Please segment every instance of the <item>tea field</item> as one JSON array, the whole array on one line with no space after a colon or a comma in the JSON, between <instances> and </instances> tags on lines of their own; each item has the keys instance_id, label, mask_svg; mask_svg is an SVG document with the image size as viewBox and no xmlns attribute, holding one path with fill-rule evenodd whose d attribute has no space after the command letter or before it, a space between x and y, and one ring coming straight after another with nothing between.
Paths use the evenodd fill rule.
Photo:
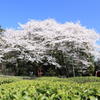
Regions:
<instances>
[{"instance_id":1,"label":"tea field","mask_svg":"<svg viewBox=\"0 0 100 100\"><path fill-rule=\"evenodd\" d=\"M100 78L98 77L84 77L66 78L48 77L44 77L36 78L32 80L24 80L20 78L15 77L11 77L5 78L0 77L0 100L100 100Z\"/></svg>"}]
</instances>

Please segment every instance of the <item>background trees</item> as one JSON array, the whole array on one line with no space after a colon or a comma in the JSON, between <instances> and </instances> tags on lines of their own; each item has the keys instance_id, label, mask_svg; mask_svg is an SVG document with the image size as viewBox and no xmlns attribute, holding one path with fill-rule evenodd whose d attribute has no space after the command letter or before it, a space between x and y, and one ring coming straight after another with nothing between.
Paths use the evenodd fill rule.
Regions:
<instances>
[{"instance_id":1,"label":"background trees","mask_svg":"<svg viewBox=\"0 0 100 100\"><path fill-rule=\"evenodd\" d=\"M5 31L2 27L1 29L2 26L0 24L0 34Z\"/></svg>"},{"instance_id":2,"label":"background trees","mask_svg":"<svg viewBox=\"0 0 100 100\"><path fill-rule=\"evenodd\" d=\"M16 68L17 72L18 73L21 69L20 63L17 61L25 62L25 64L23 70L25 69L25 70L28 74L29 69L27 63L31 62L30 63L29 65L35 67L43 66L44 71L46 71L49 75L50 69L54 75L59 74L60 74L68 76L72 76L72 64L74 64L75 70L76 75L81 75L86 74L88 75L93 72L94 66L94 56L98 57L99 53L99 47L96 43L96 42L99 38L99 34L98 34L92 29L86 29L86 27L81 26L80 23L69 23L61 24L52 19L48 19L48 20L41 21L31 20L25 24L24 25L20 24L20 30L8 29L4 32L4 36L6 37L2 37L6 42L6 48L3 50L2 48L2 55L4 56L3 60L7 62L7 61L13 63ZM45 76L47 74L44 72ZM34 68L31 70L35 70ZM57 71L56 72L56 73L53 72ZM35 66L34 64L35 62ZM49 69L49 73L48 71Z\"/></svg>"}]
</instances>

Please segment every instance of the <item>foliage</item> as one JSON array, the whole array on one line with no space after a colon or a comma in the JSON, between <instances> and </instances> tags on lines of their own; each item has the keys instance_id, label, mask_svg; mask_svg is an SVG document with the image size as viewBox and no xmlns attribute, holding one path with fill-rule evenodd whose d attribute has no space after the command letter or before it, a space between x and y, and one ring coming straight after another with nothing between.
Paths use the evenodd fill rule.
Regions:
<instances>
[{"instance_id":1,"label":"foliage","mask_svg":"<svg viewBox=\"0 0 100 100\"><path fill-rule=\"evenodd\" d=\"M66 76L69 76L72 70L71 67L74 63L75 70L77 73L81 72L82 74L87 71L87 73L93 72L92 71L92 70L94 66L94 60L93 62L94 56L98 57L99 53L99 48L100 48L96 43L100 37L100 36L95 30L91 29L87 29L87 28L80 25L80 23L76 23L68 22L64 24L59 23L52 19L48 19L48 20L41 21L31 20L29 21L25 24L24 25L20 24L20 30L8 29L4 32L4 36L2 37L1 38L6 41L5 44L3 43L0 38L1 44L0 44L2 48L0 50L1 51L0 56L0 61L5 62L3 61L8 62L15 63L19 65L21 64L17 62L17 59L19 59L23 60L23 62L27 63L28 61L34 62L41 66L46 65L52 65L59 68L63 67L66 68ZM25 68L24 75L25 73L27 74L26 68ZM91 71L88 71L89 68ZM28 67L26 66L25 66L23 67Z\"/></svg>"},{"instance_id":2,"label":"foliage","mask_svg":"<svg viewBox=\"0 0 100 100\"><path fill-rule=\"evenodd\" d=\"M4 76L0 77L0 86L2 84L15 82L18 81L23 80L21 78L13 77L7 77Z\"/></svg>"},{"instance_id":3,"label":"foliage","mask_svg":"<svg viewBox=\"0 0 100 100\"><path fill-rule=\"evenodd\" d=\"M36 80L42 80L40 81L44 80L47 81L60 82L66 82L64 83L69 82L81 84L87 83L92 82L90 83L94 82L92 83L96 82L100 82L100 78L98 77L76 77L72 78L74 77L70 78L64 78L50 77L43 77L39 78L36 78Z\"/></svg>"},{"instance_id":4,"label":"foliage","mask_svg":"<svg viewBox=\"0 0 100 100\"><path fill-rule=\"evenodd\" d=\"M2 29L0 24L0 34L5 31L3 28Z\"/></svg>"},{"instance_id":5,"label":"foliage","mask_svg":"<svg viewBox=\"0 0 100 100\"><path fill-rule=\"evenodd\" d=\"M100 78L98 77L76 77L74 78L69 78L68 80L73 82L82 83L97 82L100 82Z\"/></svg>"},{"instance_id":6,"label":"foliage","mask_svg":"<svg viewBox=\"0 0 100 100\"><path fill-rule=\"evenodd\" d=\"M46 78L39 78L36 80L25 80L17 82L10 83L8 84L4 84L0 86L0 99L3 100L99 100L100 98L100 90L99 86L100 82L94 82L82 84L76 83L72 81L70 81L66 79L61 79L52 77L48 78L48 77Z\"/></svg>"},{"instance_id":7,"label":"foliage","mask_svg":"<svg viewBox=\"0 0 100 100\"><path fill-rule=\"evenodd\" d=\"M96 70L95 68L96 72L98 70L100 70L100 58L98 58L95 62Z\"/></svg>"}]
</instances>

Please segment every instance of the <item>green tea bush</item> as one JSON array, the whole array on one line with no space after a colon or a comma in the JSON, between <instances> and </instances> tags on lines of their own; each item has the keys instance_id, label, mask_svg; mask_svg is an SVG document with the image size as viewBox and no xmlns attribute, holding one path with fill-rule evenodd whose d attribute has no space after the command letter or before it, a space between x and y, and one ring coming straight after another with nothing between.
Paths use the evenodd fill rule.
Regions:
<instances>
[{"instance_id":1,"label":"green tea bush","mask_svg":"<svg viewBox=\"0 0 100 100\"><path fill-rule=\"evenodd\" d=\"M3 84L8 83L12 83L13 82L23 80L21 78L13 77L9 77L3 78L5 77L0 77L0 85Z\"/></svg>"},{"instance_id":2,"label":"green tea bush","mask_svg":"<svg viewBox=\"0 0 100 100\"><path fill-rule=\"evenodd\" d=\"M14 83L4 84L0 85L0 100L100 100L100 82L89 82L82 84L78 83L73 80L69 78L70 79L63 79L52 77L41 77L43 78L38 78L34 80L25 80L13 82Z\"/></svg>"},{"instance_id":3,"label":"green tea bush","mask_svg":"<svg viewBox=\"0 0 100 100\"><path fill-rule=\"evenodd\" d=\"M51 80L55 82L57 81L62 82L69 82L82 83L95 82L100 82L100 78L98 77L76 77L68 78L64 78L50 77L42 77L40 78L36 78L36 80L42 80L51 81Z\"/></svg>"},{"instance_id":4,"label":"green tea bush","mask_svg":"<svg viewBox=\"0 0 100 100\"><path fill-rule=\"evenodd\" d=\"M82 83L95 82L100 82L100 78L98 77L76 77L74 78L68 78L68 80L73 82Z\"/></svg>"}]
</instances>

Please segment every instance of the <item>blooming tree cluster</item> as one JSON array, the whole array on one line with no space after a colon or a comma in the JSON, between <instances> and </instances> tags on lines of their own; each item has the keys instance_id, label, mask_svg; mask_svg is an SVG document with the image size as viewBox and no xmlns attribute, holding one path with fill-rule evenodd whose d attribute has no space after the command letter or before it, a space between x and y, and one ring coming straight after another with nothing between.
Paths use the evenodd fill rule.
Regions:
<instances>
[{"instance_id":1,"label":"blooming tree cluster","mask_svg":"<svg viewBox=\"0 0 100 100\"><path fill-rule=\"evenodd\" d=\"M77 62L81 62L84 65L88 65L86 66L93 64L87 60L91 57L89 56L94 56L98 57L99 53L99 47L96 43L96 41L98 41L100 36L99 35L96 31L92 29L88 29L85 27L81 26L79 22L75 23L69 22L67 22L64 24L59 23L52 19L48 19L43 21L31 20L29 21L25 24L24 25L19 23L20 27L19 26L20 30L8 29L4 32L4 37L1 37L2 39L6 41L6 42L7 43L3 44L1 40L0 41L0 42L2 45L0 49L2 52L2 54L0 56L0 61L3 55L4 57L4 54L14 51L15 51L17 56L16 57L12 57L8 59L5 60L10 61L18 59L16 58L27 60L25 61L39 62L43 62L44 57L45 58L47 62L43 64L52 64L58 67L62 67L61 66L57 61L57 58L52 54L59 52L57 51L61 51L64 56L69 57L67 56L72 56L74 53L74 58ZM6 48L4 49L5 46L3 46L6 45Z\"/></svg>"}]
</instances>

